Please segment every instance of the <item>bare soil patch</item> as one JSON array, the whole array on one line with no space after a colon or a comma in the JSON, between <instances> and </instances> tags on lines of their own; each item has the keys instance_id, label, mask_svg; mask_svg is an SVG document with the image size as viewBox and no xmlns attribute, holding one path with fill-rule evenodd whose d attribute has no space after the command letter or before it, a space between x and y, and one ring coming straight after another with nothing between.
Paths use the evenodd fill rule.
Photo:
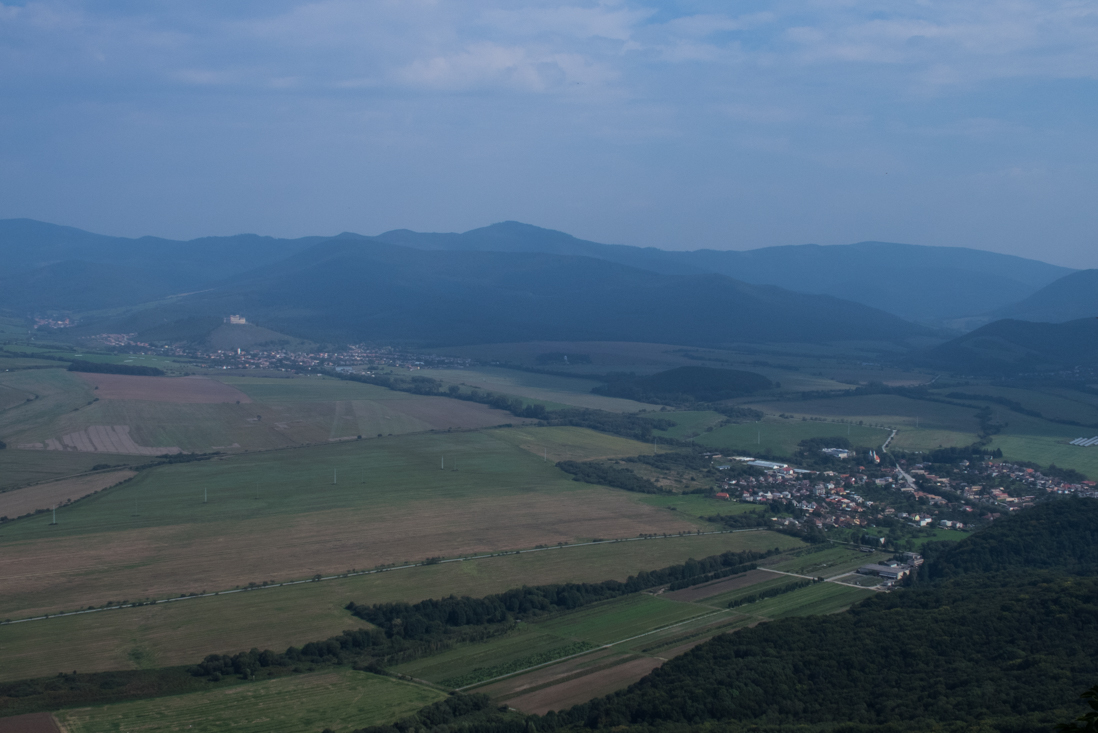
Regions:
<instances>
[{"instance_id":1,"label":"bare soil patch","mask_svg":"<svg viewBox=\"0 0 1098 733\"><path fill-rule=\"evenodd\" d=\"M512 698L506 702L509 706L529 714L544 714L551 710L562 710L623 688L639 680L661 665L663 661L652 658L638 658L607 669L599 670L583 676L568 680L556 685Z\"/></svg>"},{"instance_id":2,"label":"bare soil patch","mask_svg":"<svg viewBox=\"0 0 1098 733\"><path fill-rule=\"evenodd\" d=\"M705 584L663 594L666 598L679 601L692 602L749 586L754 584L773 579L773 574L760 570L753 570L743 574Z\"/></svg>"},{"instance_id":3,"label":"bare soil patch","mask_svg":"<svg viewBox=\"0 0 1098 733\"><path fill-rule=\"evenodd\" d=\"M56 438L49 438L43 443L20 443L17 448L29 450L66 451L156 456L178 454L182 452L179 447L148 447L138 445L129 434L130 427L126 425L104 426L96 425Z\"/></svg>"},{"instance_id":4,"label":"bare soil patch","mask_svg":"<svg viewBox=\"0 0 1098 733\"><path fill-rule=\"evenodd\" d=\"M524 674L515 676L486 686L475 688L473 692L487 694L498 700L505 700L531 689L540 687L582 673L587 670L601 669L613 657L625 657L621 653L612 649L603 649L569 660Z\"/></svg>"},{"instance_id":5,"label":"bare soil patch","mask_svg":"<svg viewBox=\"0 0 1098 733\"><path fill-rule=\"evenodd\" d=\"M234 387L203 376L175 377L154 377L108 374L79 373L78 376L96 388L96 398L114 400L137 400L195 404L236 403L249 403L253 401L247 395Z\"/></svg>"},{"instance_id":6,"label":"bare soil patch","mask_svg":"<svg viewBox=\"0 0 1098 733\"><path fill-rule=\"evenodd\" d=\"M38 485L22 489L0 493L0 517L16 518L41 509L47 509L64 505L117 484L136 475L135 471L123 470L72 478Z\"/></svg>"},{"instance_id":7,"label":"bare soil patch","mask_svg":"<svg viewBox=\"0 0 1098 733\"><path fill-rule=\"evenodd\" d=\"M61 733L61 730L50 713L33 713L22 715L0 718L0 733Z\"/></svg>"},{"instance_id":8,"label":"bare soil patch","mask_svg":"<svg viewBox=\"0 0 1098 733\"><path fill-rule=\"evenodd\" d=\"M421 560L434 556L462 556L602 537L627 537L692 530L694 526L618 492L594 489L555 496L523 495L470 500L416 501L399 506L343 509L238 522L216 522L150 528L7 544L0 555L1 616L17 617L126 599L133 600L231 588L251 582L305 578L392 563Z\"/></svg>"}]
</instances>

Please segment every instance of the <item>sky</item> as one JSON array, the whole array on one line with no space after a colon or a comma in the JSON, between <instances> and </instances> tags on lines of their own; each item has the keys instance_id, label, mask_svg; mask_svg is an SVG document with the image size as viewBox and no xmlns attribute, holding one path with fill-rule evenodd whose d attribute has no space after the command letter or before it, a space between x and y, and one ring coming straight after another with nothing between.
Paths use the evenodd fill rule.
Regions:
<instances>
[{"instance_id":1,"label":"sky","mask_svg":"<svg viewBox=\"0 0 1098 733\"><path fill-rule=\"evenodd\" d=\"M27 217L114 235L184 238L246 232L283 236L391 230L462 231L504 220L518 220L597 241L679 249L741 249L800 243L836 244L872 240L981 248L1077 267L1098 267L1098 2L1003 0L660 2L427 1L155 0L0 2L0 218Z\"/></svg>"}]
</instances>

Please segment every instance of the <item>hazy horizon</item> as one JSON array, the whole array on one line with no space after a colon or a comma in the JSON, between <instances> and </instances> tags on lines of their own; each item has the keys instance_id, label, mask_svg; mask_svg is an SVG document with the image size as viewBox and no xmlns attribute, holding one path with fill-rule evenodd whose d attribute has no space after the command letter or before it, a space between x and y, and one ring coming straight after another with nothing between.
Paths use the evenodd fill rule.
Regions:
<instances>
[{"instance_id":1,"label":"hazy horizon","mask_svg":"<svg viewBox=\"0 0 1098 733\"><path fill-rule=\"evenodd\" d=\"M118 236L154 235L177 239L246 231L291 238L321 231L463 231L510 218L595 241L677 249L747 249L786 244L882 241L977 248L1082 268L1098 266L1093 201L1098 190L1094 104L1098 62L1098 12L1066 2L1040 4L926 3L898 8L866 2L833 6L759 1L729 14L724 4L693 3L358 4L338 1L154 6L60 1L0 4L0 88L7 110L0 118L0 217L27 217Z\"/></svg>"}]
</instances>

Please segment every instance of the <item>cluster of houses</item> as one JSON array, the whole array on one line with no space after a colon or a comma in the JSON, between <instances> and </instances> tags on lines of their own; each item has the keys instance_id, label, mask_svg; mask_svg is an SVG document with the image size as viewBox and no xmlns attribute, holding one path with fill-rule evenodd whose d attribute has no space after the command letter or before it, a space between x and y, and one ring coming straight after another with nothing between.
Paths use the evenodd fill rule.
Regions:
<instances>
[{"instance_id":1,"label":"cluster of houses","mask_svg":"<svg viewBox=\"0 0 1098 733\"><path fill-rule=\"evenodd\" d=\"M471 360L453 357L426 356L403 352L387 347L382 348L354 345L337 352L299 352L282 349L255 349L203 350L180 345L165 347L159 347L133 340L134 334L100 334L94 339L106 346L125 347L138 353L149 353L193 359L202 367L213 369L229 369L268 370L292 373L326 367L341 372L356 372L369 373L380 368L415 370L428 366L438 368L466 367L471 365ZM245 317L235 315L225 318L225 323L246 324Z\"/></svg>"}]
</instances>

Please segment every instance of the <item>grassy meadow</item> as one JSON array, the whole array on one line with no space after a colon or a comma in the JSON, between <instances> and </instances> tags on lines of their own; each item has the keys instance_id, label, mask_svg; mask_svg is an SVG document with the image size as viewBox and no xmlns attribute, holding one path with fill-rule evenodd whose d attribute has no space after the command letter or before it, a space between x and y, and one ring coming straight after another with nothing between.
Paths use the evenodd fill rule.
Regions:
<instances>
[{"instance_id":1,"label":"grassy meadow","mask_svg":"<svg viewBox=\"0 0 1098 733\"><path fill-rule=\"evenodd\" d=\"M0 575L8 591L0 599L0 615L7 617L103 603L226 589L254 582L310 577L442 555L457 556L595 538L614 538L695 530L697 524L689 518L640 503L636 494L576 482L534 452L520 447L528 439L561 455L594 443L597 455L635 455L638 443L577 428L549 428L543 437L521 428L472 432L430 433L231 456L149 469L125 484L99 493L58 512L56 526L44 514L0 526Z\"/></svg>"},{"instance_id":2,"label":"grassy meadow","mask_svg":"<svg viewBox=\"0 0 1098 733\"><path fill-rule=\"evenodd\" d=\"M118 731L194 731L198 733L218 733L229 730L245 733L296 733L300 731L319 731L325 728L346 730L393 721L444 697L444 693L431 688L387 677L349 670L335 670L255 682L226 689L62 711L57 716L68 733L114 733Z\"/></svg>"}]
</instances>

